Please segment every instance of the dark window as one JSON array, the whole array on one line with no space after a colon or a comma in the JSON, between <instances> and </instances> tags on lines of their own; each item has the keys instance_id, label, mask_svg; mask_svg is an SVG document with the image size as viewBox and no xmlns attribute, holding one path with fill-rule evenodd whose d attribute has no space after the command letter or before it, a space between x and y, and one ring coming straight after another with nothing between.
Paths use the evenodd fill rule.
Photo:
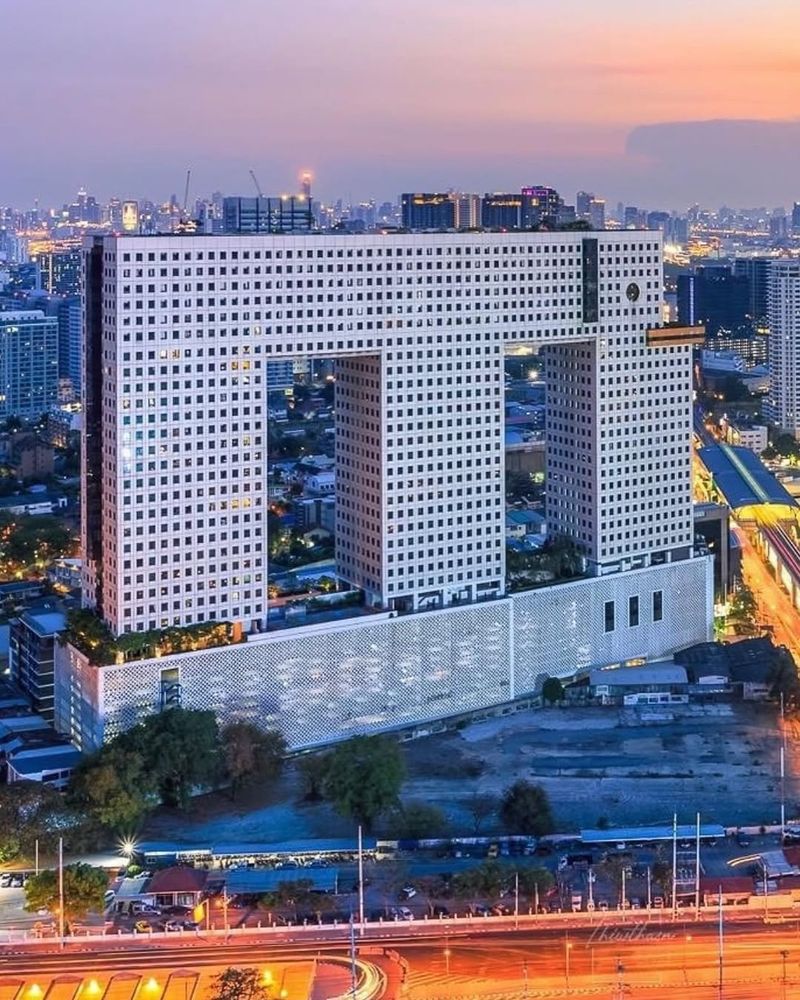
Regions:
<instances>
[{"instance_id":1,"label":"dark window","mask_svg":"<svg viewBox=\"0 0 800 1000\"><path fill-rule=\"evenodd\" d=\"M582 319L584 323L597 323L599 319L599 270L598 239L587 238L582 240Z\"/></svg>"},{"instance_id":2,"label":"dark window","mask_svg":"<svg viewBox=\"0 0 800 1000\"><path fill-rule=\"evenodd\" d=\"M638 626L639 622L639 596L631 596L629 599L628 618L629 616L629 626L632 627Z\"/></svg>"},{"instance_id":3,"label":"dark window","mask_svg":"<svg viewBox=\"0 0 800 1000\"><path fill-rule=\"evenodd\" d=\"M663 617L663 591L655 591L653 594L653 622L661 621Z\"/></svg>"},{"instance_id":4,"label":"dark window","mask_svg":"<svg viewBox=\"0 0 800 1000\"><path fill-rule=\"evenodd\" d=\"M604 607L604 624L605 632L610 632L614 630L615 626L615 605L614 601L606 601Z\"/></svg>"}]
</instances>

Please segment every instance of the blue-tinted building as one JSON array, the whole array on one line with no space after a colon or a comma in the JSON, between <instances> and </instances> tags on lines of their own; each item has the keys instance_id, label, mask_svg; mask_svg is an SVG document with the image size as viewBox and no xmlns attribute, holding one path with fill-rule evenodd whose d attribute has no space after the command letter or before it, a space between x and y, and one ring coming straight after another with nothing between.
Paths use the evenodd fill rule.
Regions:
<instances>
[{"instance_id":1,"label":"blue-tinted building","mask_svg":"<svg viewBox=\"0 0 800 1000\"><path fill-rule=\"evenodd\" d=\"M40 310L0 313L0 420L13 416L34 419L50 410L58 401L58 320Z\"/></svg>"}]
</instances>

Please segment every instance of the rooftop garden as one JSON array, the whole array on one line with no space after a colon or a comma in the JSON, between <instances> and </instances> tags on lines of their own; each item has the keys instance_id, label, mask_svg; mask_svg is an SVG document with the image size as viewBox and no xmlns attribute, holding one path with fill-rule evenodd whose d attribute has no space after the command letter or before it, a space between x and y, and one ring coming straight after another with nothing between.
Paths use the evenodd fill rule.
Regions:
<instances>
[{"instance_id":1,"label":"rooftop garden","mask_svg":"<svg viewBox=\"0 0 800 1000\"><path fill-rule=\"evenodd\" d=\"M205 649L242 642L245 638L238 623L227 622L209 622L180 627L126 633L115 637L109 627L91 608L72 609L67 616L67 626L61 637L62 643L69 643L88 657L94 665L100 666Z\"/></svg>"}]
</instances>

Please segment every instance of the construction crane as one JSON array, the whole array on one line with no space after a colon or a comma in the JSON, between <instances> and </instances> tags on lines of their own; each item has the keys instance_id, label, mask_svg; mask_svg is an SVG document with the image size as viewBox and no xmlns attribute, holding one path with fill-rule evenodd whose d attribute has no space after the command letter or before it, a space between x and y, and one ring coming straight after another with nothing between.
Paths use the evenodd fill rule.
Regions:
<instances>
[{"instance_id":1,"label":"construction crane","mask_svg":"<svg viewBox=\"0 0 800 1000\"><path fill-rule=\"evenodd\" d=\"M187 211L191 173L191 168L187 169L183 202L181 216L182 221L186 220L187 216Z\"/></svg>"},{"instance_id":2,"label":"construction crane","mask_svg":"<svg viewBox=\"0 0 800 1000\"><path fill-rule=\"evenodd\" d=\"M263 198L264 196L257 178L253 170L250 168L249 172L255 186L259 198Z\"/></svg>"}]
</instances>

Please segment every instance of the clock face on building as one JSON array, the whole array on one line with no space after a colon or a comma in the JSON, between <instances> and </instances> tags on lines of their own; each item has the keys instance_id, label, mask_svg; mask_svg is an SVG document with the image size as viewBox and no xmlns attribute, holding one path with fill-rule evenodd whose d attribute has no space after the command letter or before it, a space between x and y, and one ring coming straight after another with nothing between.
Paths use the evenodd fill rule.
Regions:
<instances>
[{"instance_id":1,"label":"clock face on building","mask_svg":"<svg viewBox=\"0 0 800 1000\"><path fill-rule=\"evenodd\" d=\"M634 302L638 300L640 295L640 291L639 286L635 282L631 282L626 289L626 295L629 301Z\"/></svg>"}]
</instances>

